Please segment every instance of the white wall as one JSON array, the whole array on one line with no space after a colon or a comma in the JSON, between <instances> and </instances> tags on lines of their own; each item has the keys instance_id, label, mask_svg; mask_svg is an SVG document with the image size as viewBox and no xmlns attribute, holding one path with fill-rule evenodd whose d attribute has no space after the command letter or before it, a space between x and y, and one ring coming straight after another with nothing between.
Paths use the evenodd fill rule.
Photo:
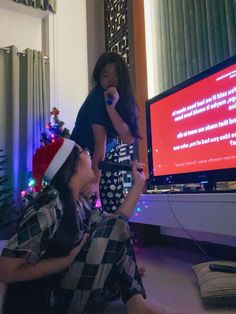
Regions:
<instances>
[{"instance_id":1,"label":"white wall","mask_svg":"<svg viewBox=\"0 0 236 314\"><path fill-rule=\"evenodd\" d=\"M92 75L95 64L98 58L105 50L105 42L104 38L105 38L104 15L104 0L86 0L87 12L87 36L88 40L87 44L88 52L88 80L89 88L93 87L91 83L92 81Z\"/></svg>"},{"instance_id":2,"label":"white wall","mask_svg":"<svg viewBox=\"0 0 236 314\"><path fill-rule=\"evenodd\" d=\"M18 4L12 7L12 6L7 7L5 1L0 0L0 47L4 47L14 45L21 51L27 48L42 50L41 23L41 16L33 16L29 15L33 12L24 6L23 7L24 11L17 9L22 6Z\"/></svg>"},{"instance_id":3,"label":"white wall","mask_svg":"<svg viewBox=\"0 0 236 314\"><path fill-rule=\"evenodd\" d=\"M60 119L65 122L65 127L72 131L78 110L88 93L88 72L87 49L86 0L69 0L71 1L58 0L57 13L49 16L49 45L51 65L50 73L51 91L51 108L54 106L58 107L61 112L60 115Z\"/></svg>"}]
</instances>

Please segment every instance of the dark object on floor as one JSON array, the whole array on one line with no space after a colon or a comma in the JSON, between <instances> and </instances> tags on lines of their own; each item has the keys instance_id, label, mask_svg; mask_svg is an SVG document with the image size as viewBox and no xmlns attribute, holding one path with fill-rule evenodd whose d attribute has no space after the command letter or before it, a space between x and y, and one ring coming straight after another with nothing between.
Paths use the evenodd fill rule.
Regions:
<instances>
[{"instance_id":1,"label":"dark object on floor","mask_svg":"<svg viewBox=\"0 0 236 314\"><path fill-rule=\"evenodd\" d=\"M209 267L210 270L214 271L223 272L232 273L236 273L236 268L235 266L225 265L216 264L214 263L215 264L210 264Z\"/></svg>"},{"instance_id":2,"label":"dark object on floor","mask_svg":"<svg viewBox=\"0 0 236 314\"><path fill-rule=\"evenodd\" d=\"M159 243L160 235L160 227L158 226L145 224L133 223L129 222L130 227L132 236L133 237L134 245L142 247L148 247L157 245Z\"/></svg>"}]
</instances>

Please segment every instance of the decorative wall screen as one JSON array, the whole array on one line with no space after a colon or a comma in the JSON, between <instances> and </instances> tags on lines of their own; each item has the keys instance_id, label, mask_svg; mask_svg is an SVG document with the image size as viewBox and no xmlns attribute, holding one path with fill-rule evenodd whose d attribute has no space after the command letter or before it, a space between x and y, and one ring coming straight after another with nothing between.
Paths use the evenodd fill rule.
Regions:
<instances>
[{"instance_id":1,"label":"decorative wall screen","mask_svg":"<svg viewBox=\"0 0 236 314\"><path fill-rule=\"evenodd\" d=\"M107 51L115 51L122 55L126 61L129 67L130 61L129 59L130 55L129 43L128 14L128 0L104 0L104 7L105 29L105 47Z\"/></svg>"}]
</instances>

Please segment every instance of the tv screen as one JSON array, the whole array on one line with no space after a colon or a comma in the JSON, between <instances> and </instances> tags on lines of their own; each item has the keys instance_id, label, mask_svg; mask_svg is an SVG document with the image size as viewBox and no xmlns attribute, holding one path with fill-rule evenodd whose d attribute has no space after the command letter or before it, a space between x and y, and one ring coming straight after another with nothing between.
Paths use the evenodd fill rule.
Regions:
<instances>
[{"instance_id":1,"label":"tv screen","mask_svg":"<svg viewBox=\"0 0 236 314\"><path fill-rule=\"evenodd\" d=\"M158 184L207 182L229 181L236 180L236 55L215 66L156 96L146 102L147 134L148 151L149 173L151 182Z\"/></svg>"}]
</instances>

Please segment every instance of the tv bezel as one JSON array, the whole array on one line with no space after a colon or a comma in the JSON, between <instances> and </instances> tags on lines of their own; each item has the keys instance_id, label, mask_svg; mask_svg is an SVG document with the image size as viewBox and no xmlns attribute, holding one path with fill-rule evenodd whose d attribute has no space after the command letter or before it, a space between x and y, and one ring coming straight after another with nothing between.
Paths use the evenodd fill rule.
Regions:
<instances>
[{"instance_id":1,"label":"tv bezel","mask_svg":"<svg viewBox=\"0 0 236 314\"><path fill-rule=\"evenodd\" d=\"M210 183L214 184L217 182L236 181L236 168L217 169L213 170L191 172L179 174L172 174L156 176L153 174L152 143L151 132L150 109L151 105L157 101L162 99L205 78L236 63L236 55L235 55L203 71L180 83L157 95L149 99L145 102L146 108L146 126L147 146L148 158L149 178L149 182L154 185L186 184L189 183Z\"/></svg>"}]
</instances>

